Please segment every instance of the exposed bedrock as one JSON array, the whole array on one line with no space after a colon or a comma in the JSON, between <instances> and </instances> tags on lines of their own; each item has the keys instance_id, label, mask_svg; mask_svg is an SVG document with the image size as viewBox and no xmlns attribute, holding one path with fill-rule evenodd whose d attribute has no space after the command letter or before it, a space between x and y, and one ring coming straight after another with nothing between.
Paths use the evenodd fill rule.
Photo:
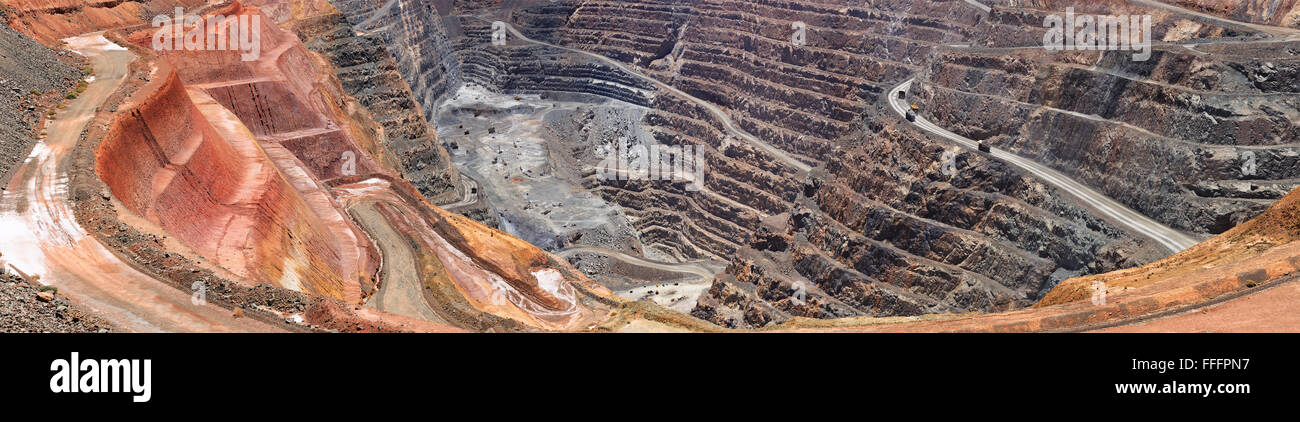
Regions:
<instances>
[{"instance_id":1,"label":"exposed bedrock","mask_svg":"<svg viewBox=\"0 0 1300 422\"><path fill-rule=\"evenodd\" d=\"M435 121L430 113L437 109L436 102L461 85L461 68L456 48L451 46L449 38L454 36L434 8L436 2L405 0L333 0L329 2L340 11L359 35L379 37L396 63L397 72L409 85L416 98L424 108L426 120Z\"/></svg>"},{"instance_id":2,"label":"exposed bedrock","mask_svg":"<svg viewBox=\"0 0 1300 422\"><path fill-rule=\"evenodd\" d=\"M455 169L424 114L421 105L415 101L415 94L399 72L397 64L385 48L385 40L377 35L358 35L349 25L343 14L334 12L298 21L295 29L307 48L321 54L331 62L331 66L345 91L362 105L382 127L381 142L387 150L382 156L395 157L398 162L390 166L401 172L406 179L418 187L421 193L432 202L441 203L455 198L460 181L459 172Z\"/></svg>"},{"instance_id":3,"label":"exposed bedrock","mask_svg":"<svg viewBox=\"0 0 1300 422\"><path fill-rule=\"evenodd\" d=\"M1213 1L1195 0L1163 0L1164 2L1197 11L1217 16L1248 22L1296 28L1300 28L1300 3L1293 0L1217 0Z\"/></svg>"},{"instance_id":4,"label":"exposed bedrock","mask_svg":"<svg viewBox=\"0 0 1300 422\"><path fill-rule=\"evenodd\" d=\"M1140 1L1122 0L1029 0L1012 3L987 0L983 2L993 7L991 12L980 20L979 24L969 40L973 46L1002 47L1028 47L1041 46L1049 28L1045 21L1049 16L1064 18L1068 9L1073 9L1076 16L1136 16L1142 19L1149 16L1151 24L1151 41L1155 43L1170 42L1174 43L1201 38L1255 38L1264 36L1248 26L1223 20L1208 19L1163 8L1144 6ZM1219 3L1218 0L1202 0L1201 3ZM1166 2L1170 0L1151 0L1147 3Z\"/></svg>"},{"instance_id":5,"label":"exposed bedrock","mask_svg":"<svg viewBox=\"0 0 1300 422\"><path fill-rule=\"evenodd\" d=\"M1158 48L1147 62L1133 62L1129 52L1053 55L1033 50L992 54L954 50L946 53L928 69L925 80L913 90L928 117L953 131L1043 162L1096 187L1121 202L1172 227L1198 233L1220 233L1262 212L1270 203L1295 187L1300 179L1300 146L1294 141L1300 133L1300 99L1294 94L1295 70L1300 63L1300 49L1287 42L1278 45L1290 47L1250 57L1206 54L1182 47ZM1265 83L1271 79L1290 82Z\"/></svg>"},{"instance_id":6,"label":"exposed bedrock","mask_svg":"<svg viewBox=\"0 0 1300 422\"><path fill-rule=\"evenodd\" d=\"M709 168L701 191L687 191L684 183L660 181L599 181L594 175L598 149L576 150L588 188L623 208L645 247L679 259L722 259L732 263L701 298L695 315L726 326L760 327L792 316L901 315L1010 309L1030 304L1062 279L1145 262L1157 257L1144 242L1089 214L1043 184L978 155L960 152L956 176L946 176L936 162L948 146L877 121L891 119L879 97L892 85L927 69L926 61L948 44L968 41L986 26L979 10L961 2L884 1L866 5L859 2L719 1L596 1L518 2L504 6L482 2L419 3L403 0L334 1L358 30L382 37L428 114L456 88L469 83L509 95L583 92L650 108L638 124L659 144L698 146ZM739 128L816 170L806 175L734 132L700 101L723 110ZM492 45L492 20L503 20L536 43L509 35L505 45ZM574 119L575 137L604 130L601 121ZM794 21L807 24L806 46L790 42ZM805 283L805 305L791 302L794 283ZM628 71L566 48L604 56L628 67ZM681 90L686 96L650 84L638 72ZM1228 190L1232 186L1204 186L1203 190ZM614 134L601 142L614 146Z\"/></svg>"},{"instance_id":7,"label":"exposed bedrock","mask_svg":"<svg viewBox=\"0 0 1300 422\"><path fill-rule=\"evenodd\" d=\"M312 211L265 158L256 155L251 139L245 137L242 151L222 136L191 102L179 78L174 74L167 77L152 97L118 119L98 150L98 172L117 198L131 210L154 221L192 247L226 267L253 280L278 285L301 285L305 290L341 297L344 290L340 251Z\"/></svg>"},{"instance_id":8,"label":"exposed bedrock","mask_svg":"<svg viewBox=\"0 0 1300 422\"><path fill-rule=\"evenodd\" d=\"M357 171L376 171L380 168L367 153L374 141L365 137L367 122L355 120L343 110L342 96L296 37L280 30L259 9L235 3L214 13L261 16L262 57L254 62L243 62L239 51L157 51L158 69L134 102L122 111L96 152L97 172L113 193L130 210L161 226L205 257L252 283L264 283L356 302L373 291L378 257L373 245L331 197L324 182ZM148 30L131 35L136 45L151 45L154 31ZM351 161L356 170L342 171L340 161ZM340 153L331 158L325 152Z\"/></svg>"},{"instance_id":9,"label":"exposed bedrock","mask_svg":"<svg viewBox=\"0 0 1300 422\"><path fill-rule=\"evenodd\" d=\"M1224 232L1253 217L1300 183L1300 43L1273 29L1218 18L1295 27L1294 0L1157 1L1190 7L1204 14L1182 13L1152 1L980 0L991 12L965 1L879 0L361 0L307 1L266 0L260 8L233 4L217 12L263 15L263 58L245 63L235 54L171 51L145 57L156 69L151 81L121 112L96 152L97 171L119 202L242 279L358 302L377 292L381 243L388 272L407 270L388 291L401 303L423 303L436 322L481 329L592 329L619 301L564 262L540 249L586 244L617 249L613 255L578 252L622 287L641 288L626 267L628 253L654 256L668 269L708 260L727 264L703 269L692 315L727 327L760 328L794 318L837 318L1001 311L1027 307L1063 280L1075 299L1088 275L1146 263L1165 255L1162 249L1100 217L1051 185L1006 164L927 134L893 114L882 97L890 87L916 77L909 98L934 123L1057 170L1166 225L1200 235ZM63 36L142 23L174 6L198 7L191 0L2 0L16 27L53 46ZM1153 15L1155 47L1150 61L1133 61L1131 52L1045 52L1043 19L1069 7L1083 13ZM628 137L634 146L693 146L707 169L703 180L606 180L595 168ZM429 122L448 123L464 146L486 133L520 153L475 152L503 174L483 171L463 179ZM563 217L537 187L594 198L590 212L618 220L617 230L557 230ZM424 199L489 218L535 245L431 206ZM526 212L508 213L490 203L509 188L523 191ZM456 105L456 95L487 91L493 100ZM466 114L485 121L482 128L456 126ZM641 273L659 283L679 274ZM138 47L151 40L136 33Z\"/></svg>"},{"instance_id":10,"label":"exposed bedrock","mask_svg":"<svg viewBox=\"0 0 1300 422\"><path fill-rule=\"evenodd\" d=\"M790 268L789 276L803 277L806 298L826 296L865 315L886 316L1013 309L1031 304L1057 282L1076 275L1103 272L1142 263L1158 257L1144 241L1133 238L1068 201L1055 190L982 155L964 152L956 154L952 177L945 174L935 158L951 147L901 131L889 124L854 139L848 139L822 173L809 180L794 212L770 218L761 226L751 246L739 256L763 256L777 268ZM739 299L748 290L725 285L747 277L719 277L694 314L722 325L757 327L782 319L784 314L812 317L819 314L801 306L770 304L781 312L764 312L765 317L737 317L764 307L743 305L771 294L761 286L743 301ZM728 302L742 307L724 311ZM731 299L709 296L723 293Z\"/></svg>"}]
</instances>

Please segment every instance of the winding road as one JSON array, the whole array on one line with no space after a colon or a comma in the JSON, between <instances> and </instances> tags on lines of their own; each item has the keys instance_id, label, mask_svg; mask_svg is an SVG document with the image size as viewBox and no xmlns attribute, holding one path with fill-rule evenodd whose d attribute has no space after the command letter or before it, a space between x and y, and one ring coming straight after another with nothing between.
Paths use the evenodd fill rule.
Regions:
<instances>
[{"instance_id":1,"label":"winding road","mask_svg":"<svg viewBox=\"0 0 1300 422\"><path fill-rule=\"evenodd\" d=\"M1025 170L1054 186L1074 196L1106 218L1132 231L1152 239L1171 252L1178 252L1198 243L1197 239L1182 232L1159 223L1080 183L1048 167L1005 151L993 149L992 157ZM725 128L735 136L745 140L801 171L808 172L811 167L737 127L729 115L718 107L658 80L650 77L615 60L587 51L555 45L526 37L512 25L507 23L506 28L511 34L521 40L591 57L629 73L658 87L683 97L702 106L720 120ZM919 116L915 124L923 129L973 150L977 150L977 142L946 130ZM906 105L898 103L897 92L909 90L913 80L909 79L889 91L889 101L892 108L901 115L905 113Z\"/></svg>"},{"instance_id":2,"label":"winding road","mask_svg":"<svg viewBox=\"0 0 1300 422\"><path fill-rule=\"evenodd\" d=\"M985 5L981 3L976 0L965 0L965 3L974 7L986 13L991 13L992 9L990 6Z\"/></svg>"},{"instance_id":3,"label":"winding road","mask_svg":"<svg viewBox=\"0 0 1300 422\"><path fill-rule=\"evenodd\" d=\"M383 311L422 320L451 325L434 311L423 295L423 287L422 274L419 270L415 250L379 210L383 204L377 201L360 203L351 207L350 211L355 219L366 231L381 250L383 260L381 269L382 279L377 292L367 300L366 306Z\"/></svg>"},{"instance_id":4,"label":"winding road","mask_svg":"<svg viewBox=\"0 0 1300 422\"><path fill-rule=\"evenodd\" d=\"M1164 225L1131 209L1116 201L1061 173L1046 166L1000 149L992 148L989 156L1026 171L1053 186L1075 197L1086 206L1096 211L1100 216L1133 232L1153 240L1168 250L1175 253L1195 245L1198 240L1182 232ZM965 148L978 151L978 142L956 134L934 124L918 114L913 124L926 131L951 141ZM898 93L908 91L914 79L909 79L888 91L888 101L892 109L901 116L905 115L908 105L898 98Z\"/></svg>"},{"instance_id":5,"label":"winding road","mask_svg":"<svg viewBox=\"0 0 1300 422\"><path fill-rule=\"evenodd\" d=\"M1054 186L1074 196L1109 220L1119 224L1132 231L1154 240L1169 250L1176 253L1199 243L1196 239L1182 232L1155 221L1048 167L1008 152L993 148L990 156L1027 171ZM1184 43L1161 43L1161 45L1177 45L1194 50L1193 45L1202 44L1243 44L1272 43L1300 39L1300 29L1242 22L1183 8L1153 0L1133 0L1133 4L1191 16L1223 25L1243 27L1282 39L1211 41L1200 41L1193 44ZM914 124L920 128L970 149L977 150L977 142L946 130L918 115ZM888 91L888 101L895 112L904 115L908 105L897 97L898 92L907 91L914 79L910 79ZM1092 120L1104 120L1097 117L1065 110L1052 110ZM987 13L992 9L974 0L965 0L965 2ZM1040 46L1007 48L1010 50L1041 47ZM1132 127L1154 136L1143 128ZM970 48L966 45L958 48Z\"/></svg>"},{"instance_id":6,"label":"winding road","mask_svg":"<svg viewBox=\"0 0 1300 422\"><path fill-rule=\"evenodd\" d=\"M0 251L12 266L28 274L38 275L41 284L54 286L80 306L110 322L119 330L133 332L275 332L283 330L249 318L234 318L231 311L211 304L192 301L189 294L140 272L111 252L77 223L69 197L67 168L82 131L93 118L97 109L123 84L135 55L108 40L100 32L67 39L68 47L91 61L97 74L86 90L47 125L48 137L37 144L24 164L17 169L0 202Z\"/></svg>"},{"instance_id":7,"label":"winding road","mask_svg":"<svg viewBox=\"0 0 1300 422\"><path fill-rule=\"evenodd\" d=\"M457 189L461 194L460 199L453 203L445 204L438 204L438 206L444 209L450 210L475 204L479 199L477 191L478 187L478 182L466 175L462 173L460 177L461 182Z\"/></svg>"}]
</instances>

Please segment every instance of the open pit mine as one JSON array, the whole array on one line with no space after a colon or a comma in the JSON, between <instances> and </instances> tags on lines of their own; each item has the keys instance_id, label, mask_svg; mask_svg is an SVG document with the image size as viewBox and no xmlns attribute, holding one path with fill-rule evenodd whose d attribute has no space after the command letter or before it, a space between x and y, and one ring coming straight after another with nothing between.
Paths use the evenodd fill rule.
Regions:
<instances>
[{"instance_id":1,"label":"open pit mine","mask_svg":"<svg viewBox=\"0 0 1300 422\"><path fill-rule=\"evenodd\" d=\"M0 0L0 332L819 332L1300 331L1300 6L1300 2L1232 0Z\"/></svg>"}]
</instances>

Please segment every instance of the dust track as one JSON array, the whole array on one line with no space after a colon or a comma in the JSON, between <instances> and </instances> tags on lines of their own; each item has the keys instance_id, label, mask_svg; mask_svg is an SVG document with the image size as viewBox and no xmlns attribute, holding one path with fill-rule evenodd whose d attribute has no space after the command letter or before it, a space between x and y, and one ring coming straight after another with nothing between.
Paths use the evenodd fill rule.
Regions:
<instances>
[{"instance_id":1,"label":"dust track","mask_svg":"<svg viewBox=\"0 0 1300 422\"><path fill-rule=\"evenodd\" d=\"M400 315L445 324L449 324L437 315L423 295L421 277L416 265L415 252L412 247L393 227L386 217L378 209L383 204L375 202L366 202L351 207L351 213L373 239L380 248L383 256L382 281L378 291L367 301L367 306L380 310Z\"/></svg>"}]
</instances>

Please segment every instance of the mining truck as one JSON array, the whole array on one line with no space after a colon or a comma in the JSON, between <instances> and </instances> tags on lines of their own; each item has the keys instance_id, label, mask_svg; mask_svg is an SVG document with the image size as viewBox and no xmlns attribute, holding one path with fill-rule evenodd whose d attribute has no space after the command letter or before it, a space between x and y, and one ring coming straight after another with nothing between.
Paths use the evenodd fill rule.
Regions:
<instances>
[{"instance_id":1,"label":"mining truck","mask_svg":"<svg viewBox=\"0 0 1300 422\"><path fill-rule=\"evenodd\" d=\"M916 104L912 104L905 114L905 118L910 122L915 122L917 114L919 108Z\"/></svg>"}]
</instances>

